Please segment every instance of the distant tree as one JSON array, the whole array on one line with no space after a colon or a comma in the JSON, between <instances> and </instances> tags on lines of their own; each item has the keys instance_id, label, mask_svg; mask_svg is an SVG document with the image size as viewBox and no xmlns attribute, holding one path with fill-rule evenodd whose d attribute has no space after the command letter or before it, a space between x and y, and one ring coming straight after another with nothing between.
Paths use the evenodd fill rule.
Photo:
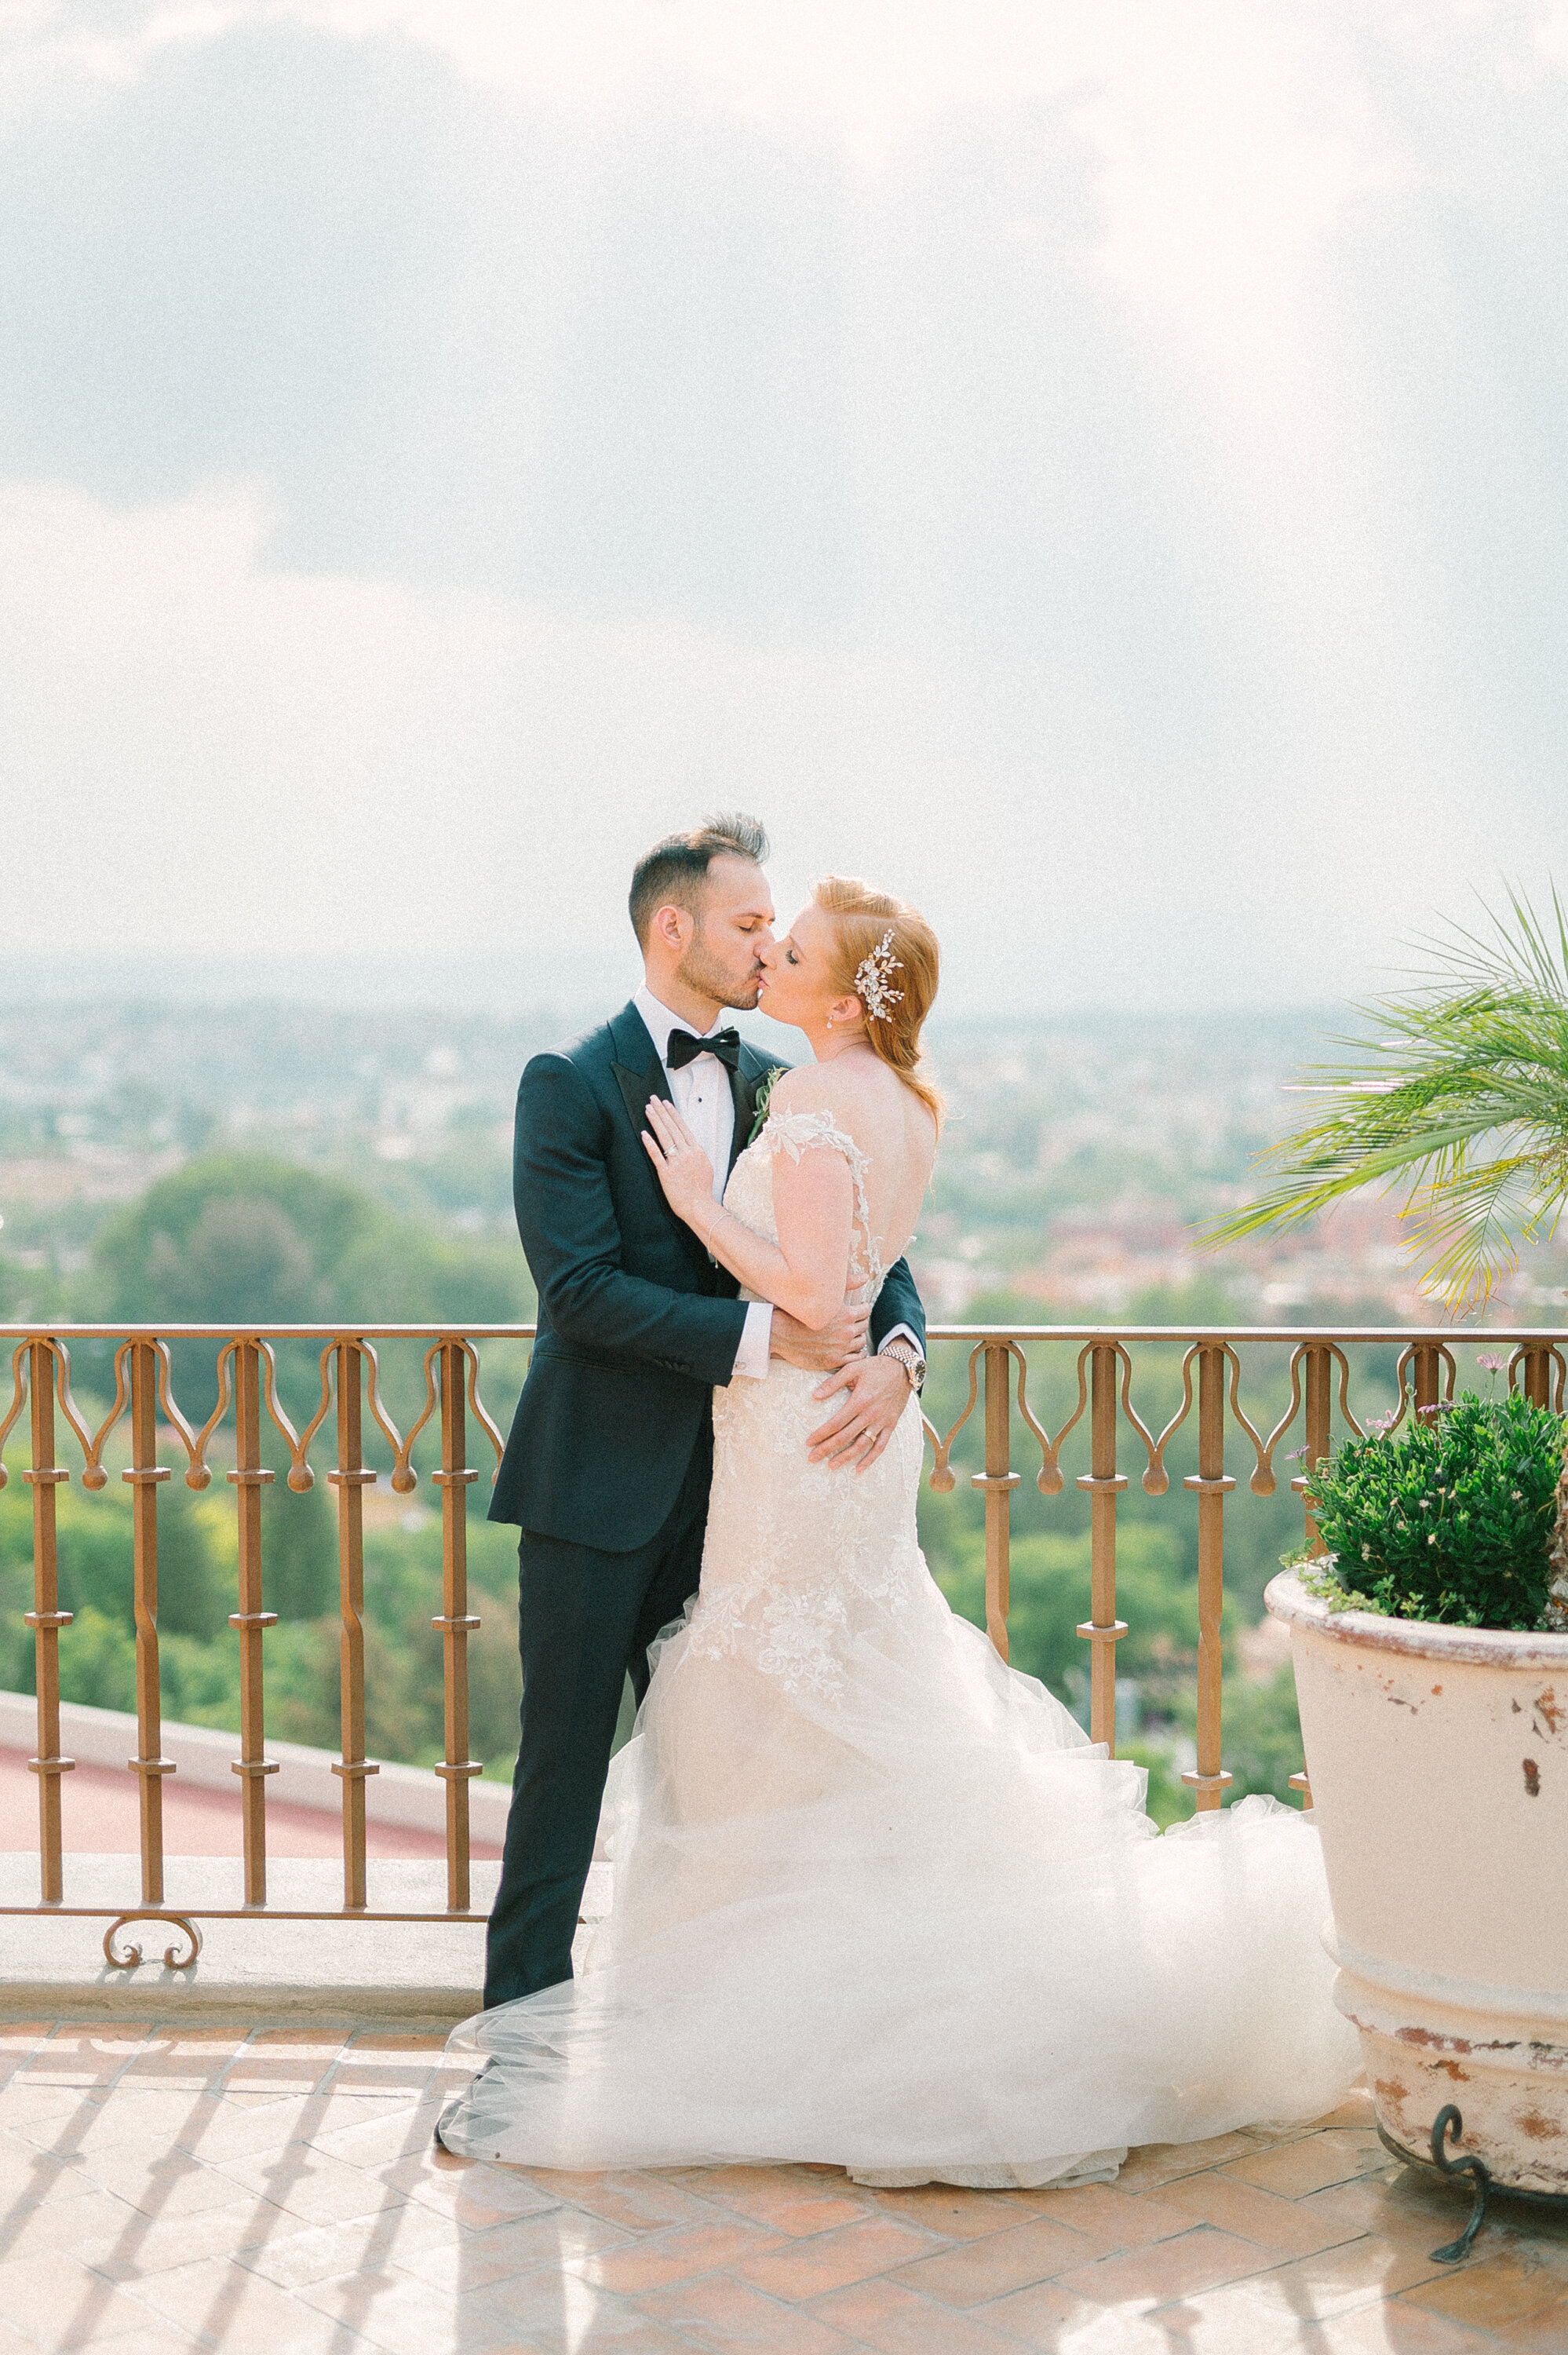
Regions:
<instances>
[{"instance_id":1,"label":"distant tree","mask_svg":"<svg viewBox=\"0 0 1568 2355\"><path fill-rule=\"evenodd\" d=\"M194 1162L158 1182L101 1231L85 1302L95 1321L227 1326L293 1324L325 1331L340 1326L449 1322L458 1327L525 1320L533 1309L524 1261L517 1247L450 1240L388 1210L341 1180L268 1156L229 1156ZM216 1397L214 1346L175 1344L175 1393L187 1413L205 1419ZM278 1363L284 1397L307 1412L319 1391L318 1345L310 1340L281 1345Z\"/></svg>"},{"instance_id":2,"label":"distant tree","mask_svg":"<svg viewBox=\"0 0 1568 2355\"><path fill-rule=\"evenodd\" d=\"M195 1161L159 1181L101 1232L94 1254L105 1317L134 1322L302 1323L345 1313L341 1272L387 1219L376 1205L337 1180L272 1157L231 1156Z\"/></svg>"},{"instance_id":3,"label":"distant tree","mask_svg":"<svg viewBox=\"0 0 1568 2355\"><path fill-rule=\"evenodd\" d=\"M90 1604L79 1610L69 1632L70 1643L61 1645L59 1657L59 1689L62 1700L124 1712L135 1710L135 1649L133 1638L114 1620Z\"/></svg>"},{"instance_id":4,"label":"distant tree","mask_svg":"<svg viewBox=\"0 0 1568 2355\"><path fill-rule=\"evenodd\" d=\"M94 1252L97 1302L104 1319L220 1324L412 1322L449 1318L455 1324L513 1321L532 1305L521 1252L514 1246L452 1241L387 1210L343 1181L272 1157L228 1156L196 1161L160 1181L102 1231Z\"/></svg>"},{"instance_id":5,"label":"distant tree","mask_svg":"<svg viewBox=\"0 0 1568 2355\"><path fill-rule=\"evenodd\" d=\"M228 1634L228 1614L238 1606L232 1574L220 1549L213 1542L212 1511L203 1511L190 1493L173 1482L164 1492L158 1525L158 1619L161 1631L207 1640ZM128 1607L133 1590L132 1557L128 1542L122 1560L122 1590Z\"/></svg>"},{"instance_id":6,"label":"distant tree","mask_svg":"<svg viewBox=\"0 0 1568 2355\"><path fill-rule=\"evenodd\" d=\"M287 1621L312 1621L335 1610L337 1594L336 1534L330 1494L320 1481L303 1494L291 1491L281 1479L262 1490L262 1550L265 1606Z\"/></svg>"},{"instance_id":7,"label":"distant tree","mask_svg":"<svg viewBox=\"0 0 1568 2355\"><path fill-rule=\"evenodd\" d=\"M1031 1536L1015 1540L1012 1548L1008 1653L1012 1666L1043 1680L1064 1700L1075 1700L1086 1647L1075 1631L1088 1612L1092 1544L1086 1531L1077 1536ZM1195 1593L1178 1574L1176 1540L1164 1529L1133 1525L1122 1532L1118 1546L1118 1609L1131 1625L1120 1647L1118 1667L1121 1674L1163 1680L1189 1672L1199 1638ZM961 1539L956 1566L936 1569L937 1579L955 1611L983 1625L985 1585L983 1535Z\"/></svg>"}]
</instances>

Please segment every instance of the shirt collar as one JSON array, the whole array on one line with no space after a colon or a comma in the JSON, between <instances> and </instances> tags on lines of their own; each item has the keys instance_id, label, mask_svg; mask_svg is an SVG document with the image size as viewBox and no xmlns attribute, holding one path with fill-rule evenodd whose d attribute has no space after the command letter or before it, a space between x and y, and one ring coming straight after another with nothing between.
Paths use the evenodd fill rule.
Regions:
<instances>
[{"instance_id":1,"label":"shirt collar","mask_svg":"<svg viewBox=\"0 0 1568 2355\"><path fill-rule=\"evenodd\" d=\"M634 992L632 1003L649 1032L660 1061L667 1067L669 1036L674 1028L692 1029L692 1026L667 1007L642 984ZM726 1026L726 1014L722 1011L705 1031L693 1035L710 1038Z\"/></svg>"}]
</instances>

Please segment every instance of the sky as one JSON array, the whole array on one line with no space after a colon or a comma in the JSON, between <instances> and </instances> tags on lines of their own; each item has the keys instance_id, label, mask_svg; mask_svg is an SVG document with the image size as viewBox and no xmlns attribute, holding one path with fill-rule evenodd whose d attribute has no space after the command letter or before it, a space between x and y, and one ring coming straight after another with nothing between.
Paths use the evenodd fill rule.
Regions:
<instances>
[{"instance_id":1,"label":"sky","mask_svg":"<svg viewBox=\"0 0 1568 2355\"><path fill-rule=\"evenodd\" d=\"M270 985L286 972L437 973L464 998L616 992L633 976L624 888L637 852L715 807L756 810L770 826L781 915L821 870L859 872L917 902L941 933L949 1011L1323 1004L1384 986L1435 920L1568 874L1568 5L1450 0L599 0L0 1L0 973L62 975L179 964Z\"/></svg>"}]
</instances>

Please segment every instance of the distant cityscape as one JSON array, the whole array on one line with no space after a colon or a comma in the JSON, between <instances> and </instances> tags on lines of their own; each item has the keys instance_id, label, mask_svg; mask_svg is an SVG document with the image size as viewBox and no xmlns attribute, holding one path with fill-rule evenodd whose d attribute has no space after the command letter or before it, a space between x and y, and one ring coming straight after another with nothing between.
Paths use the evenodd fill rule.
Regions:
<instances>
[{"instance_id":1,"label":"distant cityscape","mask_svg":"<svg viewBox=\"0 0 1568 2355\"><path fill-rule=\"evenodd\" d=\"M1325 1012L1088 1018L934 1025L931 1051L950 1107L936 1184L911 1256L933 1316L958 1320L1003 1298L1046 1322L1193 1312L1200 1295L1217 1316L1249 1323L1413 1321L1432 1315L1412 1281L1393 1203L1357 1199L1328 1222L1212 1255L1198 1248L1202 1225L1251 1191L1255 1157L1298 1114L1287 1083L1330 1053L1342 1018ZM542 1007L503 1017L418 1007L262 1003L209 1004L107 1001L21 1005L0 1010L0 1250L13 1300L25 1304L31 1276L69 1295L103 1223L160 1177L200 1155L266 1152L343 1176L399 1211L461 1236L510 1236L511 1109L518 1072L529 1053L593 1019L593 1010ZM1489 1321L1561 1322L1568 1297L1568 1248L1540 1246L1493 1302Z\"/></svg>"}]
</instances>

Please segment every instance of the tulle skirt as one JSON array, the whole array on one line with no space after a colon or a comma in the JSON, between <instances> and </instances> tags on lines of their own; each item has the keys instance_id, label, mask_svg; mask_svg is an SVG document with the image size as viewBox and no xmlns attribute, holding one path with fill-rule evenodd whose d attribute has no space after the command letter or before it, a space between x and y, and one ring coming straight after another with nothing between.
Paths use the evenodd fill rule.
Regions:
<instances>
[{"instance_id":1,"label":"tulle skirt","mask_svg":"<svg viewBox=\"0 0 1568 2355\"><path fill-rule=\"evenodd\" d=\"M577 1978L467 2021L453 2041L490 2062L441 2127L447 2147L476 2157L573 2169L753 2161L835 2162L867 2181L1030 2184L1108 2176L1130 2145L1204 2138L1249 2123L1308 2120L1336 2105L1359 2066L1354 2033L1334 2009L1322 1932L1330 1907L1315 1827L1294 1809L1255 1796L1160 1836L1144 1813L1145 1774L1093 1744L1043 1685L1002 1664L984 1635L953 1614L925 1569L913 1531L920 1433L912 1411L881 1464L846 1493L846 1475L825 1476L820 1525L801 1487L799 1433L772 1454L789 1465L788 1512L769 1525L762 1433L740 1425L762 1402L746 1399L722 1426L702 1593L663 1646L634 1737L613 1764L600 1829L614 1893ZM779 1438L778 1378L750 1389L774 1392L768 1437Z\"/></svg>"}]
</instances>

